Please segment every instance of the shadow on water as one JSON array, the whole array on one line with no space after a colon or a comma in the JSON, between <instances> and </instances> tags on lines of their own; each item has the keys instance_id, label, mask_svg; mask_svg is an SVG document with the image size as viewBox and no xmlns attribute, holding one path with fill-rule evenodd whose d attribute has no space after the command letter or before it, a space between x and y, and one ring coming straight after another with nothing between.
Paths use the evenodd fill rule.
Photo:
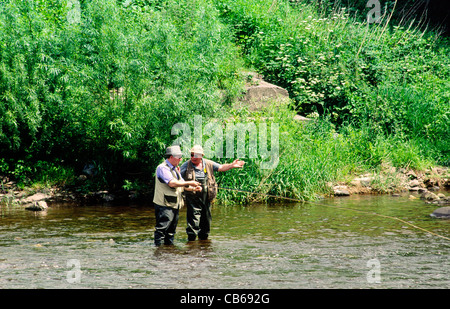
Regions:
<instances>
[{"instance_id":1,"label":"shadow on water","mask_svg":"<svg viewBox=\"0 0 450 309\"><path fill-rule=\"evenodd\" d=\"M407 197L373 196L355 196L348 198L324 200L317 204L259 204L228 207L214 206L211 240L187 242L185 210L181 210L175 246L153 247L154 209L150 206L96 206L80 207L72 205L51 206L46 212L31 212L15 207L2 206L0 210L0 287L5 288L387 288L419 287L424 288L448 288L450 284L449 242L394 220L332 207L338 206L394 216L444 236L450 237L450 220L433 219L429 215L437 207Z\"/></svg>"}]
</instances>

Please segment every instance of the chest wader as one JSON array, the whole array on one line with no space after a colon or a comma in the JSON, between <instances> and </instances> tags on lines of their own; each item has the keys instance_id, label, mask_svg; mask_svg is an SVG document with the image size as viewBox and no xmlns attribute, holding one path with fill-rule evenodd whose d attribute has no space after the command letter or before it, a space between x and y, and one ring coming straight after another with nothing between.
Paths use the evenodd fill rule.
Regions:
<instances>
[{"instance_id":1,"label":"chest wader","mask_svg":"<svg viewBox=\"0 0 450 309\"><path fill-rule=\"evenodd\" d=\"M201 179L195 179L195 171L191 161L189 161L186 171L186 181L195 180L200 182L202 186L202 192L185 192L187 211L187 226L186 231L188 236L188 240L191 241L195 240L198 235L198 239L204 240L208 238L210 231L212 217L210 208L211 204L211 196L208 195L210 189L208 186L208 179L211 179L211 175L208 174L213 172L212 165L207 167L207 163L203 162L203 170L205 174L205 178Z\"/></svg>"}]
</instances>

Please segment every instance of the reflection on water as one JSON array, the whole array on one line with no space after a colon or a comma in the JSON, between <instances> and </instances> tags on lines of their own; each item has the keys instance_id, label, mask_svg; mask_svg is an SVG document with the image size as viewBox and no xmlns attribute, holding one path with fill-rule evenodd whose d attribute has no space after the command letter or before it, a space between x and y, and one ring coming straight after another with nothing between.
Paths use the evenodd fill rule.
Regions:
<instances>
[{"instance_id":1,"label":"reflection on water","mask_svg":"<svg viewBox=\"0 0 450 309\"><path fill-rule=\"evenodd\" d=\"M185 212L181 213L176 238L176 245L155 248L153 244L154 212L152 206L98 206L80 207L64 205L51 207L45 212L31 212L15 207L0 207L0 288L384 288L389 287L450 288L450 262L448 258L450 242L390 219L314 204L260 204L249 206L213 207L213 224L210 241L187 242ZM326 205L359 209L397 217L444 236L450 237L450 220L433 219L429 215L436 207L419 200L410 200L406 197L372 196L357 196L320 202Z\"/></svg>"}]
</instances>

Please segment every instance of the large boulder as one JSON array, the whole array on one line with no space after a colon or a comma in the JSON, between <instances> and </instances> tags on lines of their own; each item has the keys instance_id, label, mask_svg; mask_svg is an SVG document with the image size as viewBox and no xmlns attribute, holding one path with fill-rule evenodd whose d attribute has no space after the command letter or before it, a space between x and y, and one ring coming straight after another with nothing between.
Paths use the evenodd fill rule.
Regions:
<instances>
[{"instance_id":1,"label":"large boulder","mask_svg":"<svg viewBox=\"0 0 450 309\"><path fill-rule=\"evenodd\" d=\"M442 207L437 209L430 215L433 217L437 218L450 219L450 207Z\"/></svg>"},{"instance_id":2,"label":"large boulder","mask_svg":"<svg viewBox=\"0 0 450 309\"><path fill-rule=\"evenodd\" d=\"M50 196L46 194L42 193L38 193L34 194L25 198L22 202L26 204L27 203L31 203L36 202L50 198Z\"/></svg>"},{"instance_id":3,"label":"large boulder","mask_svg":"<svg viewBox=\"0 0 450 309\"><path fill-rule=\"evenodd\" d=\"M435 201L440 199L436 194L428 191L425 192L421 194L421 198L426 200L429 201Z\"/></svg>"},{"instance_id":4,"label":"large boulder","mask_svg":"<svg viewBox=\"0 0 450 309\"><path fill-rule=\"evenodd\" d=\"M50 196L46 194L42 193L37 193L32 195L25 198L25 199L21 200L21 202L25 207L26 210L37 211L42 211L47 209L48 207L46 200L50 198Z\"/></svg>"},{"instance_id":5,"label":"large boulder","mask_svg":"<svg viewBox=\"0 0 450 309\"><path fill-rule=\"evenodd\" d=\"M248 106L249 109L253 111L268 107L269 104L281 104L289 101L289 94L287 90L276 85L267 82L263 80L261 75L253 72L247 72L248 78L247 77L246 91L244 97L236 103L235 107L239 108L243 106Z\"/></svg>"}]
</instances>

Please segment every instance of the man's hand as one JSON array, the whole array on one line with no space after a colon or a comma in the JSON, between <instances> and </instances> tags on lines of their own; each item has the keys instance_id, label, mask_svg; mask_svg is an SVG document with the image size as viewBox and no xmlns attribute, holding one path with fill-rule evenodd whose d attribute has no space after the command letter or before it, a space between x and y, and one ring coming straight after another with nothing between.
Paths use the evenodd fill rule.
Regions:
<instances>
[{"instance_id":1,"label":"man's hand","mask_svg":"<svg viewBox=\"0 0 450 309\"><path fill-rule=\"evenodd\" d=\"M186 186L185 189L186 191L195 192L201 192L202 190L202 186L200 185L196 186Z\"/></svg>"},{"instance_id":2,"label":"man's hand","mask_svg":"<svg viewBox=\"0 0 450 309\"><path fill-rule=\"evenodd\" d=\"M199 186L193 187L193 191L197 192L201 192L202 191L202 187L200 184Z\"/></svg>"},{"instance_id":3,"label":"man's hand","mask_svg":"<svg viewBox=\"0 0 450 309\"><path fill-rule=\"evenodd\" d=\"M235 160L231 163L232 168L242 168L244 166L245 162L241 160L237 159Z\"/></svg>"},{"instance_id":4,"label":"man's hand","mask_svg":"<svg viewBox=\"0 0 450 309\"><path fill-rule=\"evenodd\" d=\"M190 186L195 187L201 186L200 182L194 181L186 181L185 183Z\"/></svg>"},{"instance_id":5,"label":"man's hand","mask_svg":"<svg viewBox=\"0 0 450 309\"><path fill-rule=\"evenodd\" d=\"M237 159L232 162L233 163L226 164L222 164L218 170L220 172L224 172L234 168L241 168L244 166L245 162L238 159Z\"/></svg>"}]
</instances>

